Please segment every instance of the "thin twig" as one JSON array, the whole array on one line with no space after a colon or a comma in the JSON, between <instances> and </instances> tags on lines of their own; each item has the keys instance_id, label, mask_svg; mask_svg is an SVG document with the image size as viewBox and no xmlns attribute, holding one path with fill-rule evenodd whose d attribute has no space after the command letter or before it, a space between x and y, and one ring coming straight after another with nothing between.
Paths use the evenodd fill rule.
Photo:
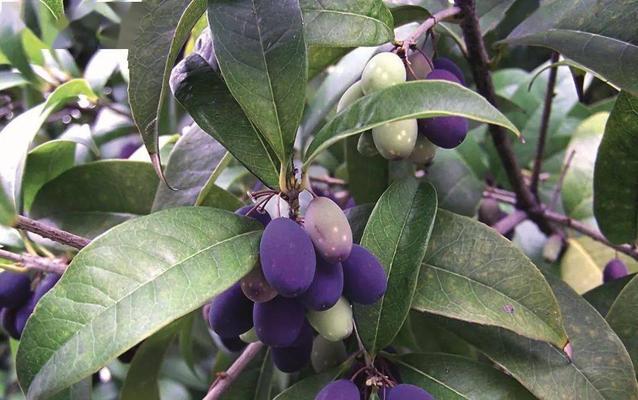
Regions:
<instances>
[{"instance_id":1,"label":"thin twig","mask_svg":"<svg viewBox=\"0 0 638 400\"><path fill-rule=\"evenodd\" d=\"M66 270L67 263L59 259L53 259L25 254L17 254L1 249L0 250L0 258L12 261L18 264L28 270L31 269L47 272L52 272L60 275Z\"/></svg>"},{"instance_id":2,"label":"thin twig","mask_svg":"<svg viewBox=\"0 0 638 400\"><path fill-rule=\"evenodd\" d=\"M514 212L508 215L497 222L491 227L501 234L501 235L505 235L511 231L522 222L527 219L527 213L521 210L515 210Z\"/></svg>"},{"instance_id":3,"label":"thin twig","mask_svg":"<svg viewBox=\"0 0 638 400\"><path fill-rule=\"evenodd\" d=\"M558 67L553 65L550 70L545 97L541 123L532 173L530 189L533 193L537 194L538 190L539 178L541 171L545 150L545 146L547 138L552 107L557 76ZM553 64L557 63L559 59L559 52L553 52L551 58L550 63Z\"/></svg>"},{"instance_id":4,"label":"thin twig","mask_svg":"<svg viewBox=\"0 0 638 400\"><path fill-rule=\"evenodd\" d=\"M259 342L255 342L248 345L242 353L228 369L228 370L220 375L213 383L209 389L209 391L203 399L204 400L217 400L223 394L263 347L263 343Z\"/></svg>"},{"instance_id":5,"label":"thin twig","mask_svg":"<svg viewBox=\"0 0 638 400\"><path fill-rule=\"evenodd\" d=\"M454 6L449 8L441 10L432 15L423 22L413 33L409 38L405 40L401 46L402 52L407 55L410 48L410 46L416 45L420 37L425 34L437 24L437 23L449 18L453 17L459 14L462 10L458 7Z\"/></svg>"},{"instance_id":6,"label":"thin twig","mask_svg":"<svg viewBox=\"0 0 638 400\"><path fill-rule=\"evenodd\" d=\"M83 248L90 243L89 239L61 230L23 216L18 216L17 221L13 227L37 234L45 238L79 249Z\"/></svg>"},{"instance_id":7,"label":"thin twig","mask_svg":"<svg viewBox=\"0 0 638 400\"><path fill-rule=\"evenodd\" d=\"M333 185L346 186L347 182L344 180L337 178L332 177L325 175L327 176L309 176L309 180L315 182L324 183L329 185Z\"/></svg>"}]
</instances>

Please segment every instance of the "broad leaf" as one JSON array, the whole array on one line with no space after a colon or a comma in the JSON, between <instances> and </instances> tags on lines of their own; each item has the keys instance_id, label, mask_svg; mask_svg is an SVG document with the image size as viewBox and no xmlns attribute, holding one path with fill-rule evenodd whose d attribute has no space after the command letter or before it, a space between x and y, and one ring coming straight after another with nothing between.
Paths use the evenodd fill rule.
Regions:
<instances>
[{"instance_id":1,"label":"broad leaf","mask_svg":"<svg viewBox=\"0 0 638 400\"><path fill-rule=\"evenodd\" d=\"M130 79L128 91L132 114L149 154L155 154L160 151L157 142L158 134L158 117L166 95L170 71L173 66L182 46L189 36L194 25L206 9L206 0L146 0L134 6L135 12L142 16L137 23L133 41L129 48L128 60Z\"/></svg>"},{"instance_id":2,"label":"broad leaf","mask_svg":"<svg viewBox=\"0 0 638 400\"><path fill-rule=\"evenodd\" d=\"M130 221L114 228L94 241L78 253L57 285L40 301L23 334L17 358L17 369L20 382L30 400L42 399L48 397L93 373L116 356L169 323L200 307L212 297L226 289L255 266L262 227L258 222L226 212L205 207L169 209Z\"/></svg>"},{"instance_id":3,"label":"broad leaf","mask_svg":"<svg viewBox=\"0 0 638 400\"><path fill-rule=\"evenodd\" d=\"M606 126L604 136L597 155L594 174L594 213L599 226L603 234L613 243L633 243L638 241L638 187L635 180L638 175L638 120L638 97L632 96L626 92L621 92L617 99Z\"/></svg>"},{"instance_id":4,"label":"broad leaf","mask_svg":"<svg viewBox=\"0 0 638 400\"><path fill-rule=\"evenodd\" d=\"M277 2L262 0L208 0L208 17L219 65L226 84L251 121L255 124L275 151L280 161L287 163L291 154L298 125L300 121L304 104L307 72L306 45L304 40L302 16L298 0L288 0Z\"/></svg>"},{"instance_id":5,"label":"broad leaf","mask_svg":"<svg viewBox=\"0 0 638 400\"><path fill-rule=\"evenodd\" d=\"M201 199L201 203L198 205L203 206L217 208L232 211L236 210L244 205L238 197L216 185L212 185Z\"/></svg>"},{"instance_id":6,"label":"broad leaf","mask_svg":"<svg viewBox=\"0 0 638 400\"><path fill-rule=\"evenodd\" d=\"M3 91L10 88L20 86L27 85L28 81L22 77L22 76L19 72L7 71L0 71L0 90Z\"/></svg>"},{"instance_id":7,"label":"broad leaf","mask_svg":"<svg viewBox=\"0 0 638 400\"><path fill-rule=\"evenodd\" d=\"M329 47L308 46L308 79L311 80L327 67L333 64L348 52L349 48Z\"/></svg>"},{"instance_id":8,"label":"broad leaf","mask_svg":"<svg viewBox=\"0 0 638 400\"><path fill-rule=\"evenodd\" d=\"M519 131L509 120L481 96L474 92L458 84L444 81L414 81L396 85L363 97L342 111L319 131L307 150L304 157L304 165L308 166L318 153L335 143L345 138L389 122L413 118L426 118L445 115L457 115L481 122L503 126L518 135Z\"/></svg>"},{"instance_id":9,"label":"broad leaf","mask_svg":"<svg viewBox=\"0 0 638 400\"><path fill-rule=\"evenodd\" d=\"M64 17L64 5L63 0L40 0L51 12L56 19L59 19Z\"/></svg>"},{"instance_id":10,"label":"broad leaf","mask_svg":"<svg viewBox=\"0 0 638 400\"><path fill-rule=\"evenodd\" d=\"M597 287L583 294L583 297L598 311L601 316L605 317L616 299L622 290L636 275L633 273L622 278L613 280Z\"/></svg>"},{"instance_id":11,"label":"broad leaf","mask_svg":"<svg viewBox=\"0 0 638 400\"><path fill-rule=\"evenodd\" d=\"M419 268L424 256L436 214L437 207L436 192L429 183L418 183L414 178L394 182L381 197L374 208L364 231L361 244L377 257L385 269L388 279L388 286L385 295L372 306L354 305L354 311L359 333L366 347L370 352L375 353L389 345L397 334L407 317L417 283Z\"/></svg>"},{"instance_id":12,"label":"broad leaf","mask_svg":"<svg viewBox=\"0 0 638 400\"><path fill-rule=\"evenodd\" d=\"M638 368L638 313L635 312L638 307L638 280L635 276L622 290L611 306L605 318L611 327L623 342L633 362L635 368Z\"/></svg>"},{"instance_id":13,"label":"broad leaf","mask_svg":"<svg viewBox=\"0 0 638 400\"><path fill-rule=\"evenodd\" d=\"M529 400L536 399L528 391L512 378L484 363L480 363L470 359L456 355L437 353L429 354L409 354L396 359L400 371L402 382L416 385L425 389L436 399L476 399Z\"/></svg>"},{"instance_id":14,"label":"broad leaf","mask_svg":"<svg viewBox=\"0 0 638 400\"><path fill-rule=\"evenodd\" d=\"M339 375L337 371L329 371L324 373L311 376L304 379L296 383L282 392L273 399L275 400L314 400L320 390Z\"/></svg>"},{"instance_id":15,"label":"broad leaf","mask_svg":"<svg viewBox=\"0 0 638 400\"><path fill-rule=\"evenodd\" d=\"M379 155L372 157L368 157L361 154L357 148L358 136L354 136L346 139L345 144L345 156L348 175L348 189L350 194L354 199L356 204L371 203L376 202L386 189L389 181L389 165L388 161Z\"/></svg>"},{"instance_id":16,"label":"broad leaf","mask_svg":"<svg viewBox=\"0 0 638 400\"><path fill-rule=\"evenodd\" d=\"M271 154L267 144L244 114L239 104L234 100L225 83L203 58L197 54L192 54L184 60L174 69L171 84L174 95L183 107L188 111L200 128L220 142L233 156L269 187L278 187L279 163Z\"/></svg>"},{"instance_id":17,"label":"broad leaf","mask_svg":"<svg viewBox=\"0 0 638 400\"><path fill-rule=\"evenodd\" d=\"M419 276L418 287L412 304L415 309L475 323L503 327L524 336L546 341L562 348L568 341L556 299L542 274L528 258L509 241L492 229L471 219L440 210L430 239L430 243Z\"/></svg>"},{"instance_id":18,"label":"broad leaf","mask_svg":"<svg viewBox=\"0 0 638 400\"><path fill-rule=\"evenodd\" d=\"M64 102L79 96L84 96L92 101L96 101L98 97L93 91L86 80L77 78L70 80L57 87L47 98L44 106L45 110L54 108L58 105Z\"/></svg>"},{"instance_id":19,"label":"broad leaf","mask_svg":"<svg viewBox=\"0 0 638 400\"><path fill-rule=\"evenodd\" d=\"M45 220L63 229L82 236L92 238L112 227L133 217L150 213L152 204L158 184L158 180L149 163L123 160L108 160L95 162L71 168L43 186L33 201L30 217Z\"/></svg>"},{"instance_id":20,"label":"broad leaf","mask_svg":"<svg viewBox=\"0 0 638 400\"><path fill-rule=\"evenodd\" d=\"M374 204L362 204L357 206L344 210L344 212L347 217L352 230L353 236L353 241L356 243L360 243L361 238L363 235L364 230L370 216L374 207Z\"/></svg>"},{"instance_id":21,"label":"broad leaf","mask_svg":"<svg viewBox=\"0 0 638 400\"><path fill-rule=\"evenodd\" d=\"M303 13L306 42L310 45L337 47L347 47L370 46L392 41L394 37L394 21L391 13L381 0L299 0Z\"/></svg>"}]
</instances>

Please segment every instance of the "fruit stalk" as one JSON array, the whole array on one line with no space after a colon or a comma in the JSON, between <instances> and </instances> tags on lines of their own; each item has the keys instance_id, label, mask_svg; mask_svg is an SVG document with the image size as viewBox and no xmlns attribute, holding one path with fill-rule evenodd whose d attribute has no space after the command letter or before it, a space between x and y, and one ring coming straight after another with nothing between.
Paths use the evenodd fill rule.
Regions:
<instances>
[{"instance_id":1,"label":"fruit stalk","mask_svg":"<svg viewBox=\"0 0 638 400\"><path fill-rule=\"evenodd\" d=\"M431 29L439 22L446 19L453 17L461 13L461 7L454 6L439 11L432 15L423 22L413 33L410 38L404 41L401 47L403 54L408 54L409 47L415 45L420 37L426 33Z\"/></svg>"},{"instance_id":2,"label":"fruit stalk","mask_svg":"<svg viewBox=\"0 0 638 400\"><path fill-rule=\"evenodd\" d=\"M255 342L248 345L242 353L233 363L228 369L228 370L219 375L217 379L212 384L203 400L217 400L230 386L257 354L258 354L264 345L260 342Z\"/></svg>"},{"instance_id":3,"label":"fruit stalk","mask_svg":"<svg viewBox=\"0 0 638 400\"><path fill-rule=\"evenodd\" d=\"M37 234L45 238L50 239L56 242L70 246L77 249L81 249L91 243L89 239L67 232L42 223L23 216L19 216L14 226L15 228L20 229Z\"/></svg>"},{"instance_id":4,"label":"fruit stalk","mask_svg":"<svg viewBox=\"0 0 638 400\"><path fill-rule=\"evenodd\" d=\"M58 259L50 259L26 254L22 255L13 253L2 249L0 249L0 258L12 261L20 265L26 269L32 269L47 272L52 272L59 275L63 274L66 268L66 263Z\"/></svg>"}]
</instances>

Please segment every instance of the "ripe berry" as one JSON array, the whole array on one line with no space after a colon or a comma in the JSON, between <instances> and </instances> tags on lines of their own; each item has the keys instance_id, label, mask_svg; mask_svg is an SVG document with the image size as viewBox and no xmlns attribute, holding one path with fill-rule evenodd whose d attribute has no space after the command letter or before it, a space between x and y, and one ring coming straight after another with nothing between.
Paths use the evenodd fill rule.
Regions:
<instances>
[{"instance_id":1,"label":"ripe berry","mask_svg":"<svg viewBox=\"0 0 638 400\"><path fill-rule=\"evenodd\" d=\"M259 265L246 275L246 276L240 280L240 285L243 292L246 297L256 303L266 302L271 300L277 296L277 291L269 285L264 276L261 267Z\"/></svg>"},{"instance_id":2,"label":"ripe berry","mask_svg":"<svg viewBox=\"0 0 638 400\"><path fill-rule=\"evenodd\" d=\"M352 309L349 302L345 298L341 297L335 305L326 311L316 311L310 310L307 315L308 320L312 326L321 336L330 341L337 341L345 339L352 333L353 327L353 320Z\"/></svg>"},{"instance_id":3,"label":"ripe berry","mask_svg":"<svg viewBox=\"0 0 638 400\"><path fill-rule=\"evenodd\" d=\"M373 304L384 295L387 288L387 279L385 271L376 257L362 246L354 245L350 257L342 263L344 275L344 295L353 302L361 304Z\"/></svg>"},{"instance_id":4,"label":"ripe berry","mask_svg":"<svg viewBox=\"0 0 638 400\"><path fill-rule=\"evenodd\" d=\"M607 282L624 277L629 273L627 267L623 261L617 258L615 258L608 262L605 267L603 273L603 278L604 282Z\"/></svg>"},{"instance_id":5,"label":"ripe berry","mask_svg":"<svg viewBox=\"0 0 638 400\"><path fill-rule=\"evenodd\" d=\"M343 269L341 263L331 264L318 257L314 281L309 288L300 298L301 302L309 309L320 311L326 310L335 305L341 296L343 291Z\"/></svg>"},{"instance_id":6,"label":"ripe berry","mask_svg":"<svg viewBox=\"0 0 638 400\"><path fill-rule=\"evenodd\" d=\"M238 337L224 338L220 337L220 340L223 346L230 352L236 353L241 351L246 347L246 343L243 341Z\"/></svg>"},{"instance_id":7,"label":"ripe berry","mask_svg":"<svg viewBox=\"0 0 638 400\"><path fill-rule=\"evenodd\" d=\"M272 356L273 362L278 369L283 372L290 373L295 372L300 370L309 363L311 355L313 339L313 330L307 322L305 321L298 337L291 346L283 347L272 347Z\"/></svg>"},{"instance_id":8,"label":"ripe berry","mask_svg":"<svg viewBox=\"0 0 638 400\"><path fill-rule=\"evenodd\" d=\"M31 290L30 288L31 282L28 275L24 274L7 271L0 273L0 307L16 308L21 306L27 302L31 294Z\"/></svg>"},{"instance_id":9,"label":"ripe berry","mask_svg":"<svg viewBox=\"0 0 638 400\"><path fill-rule=\"evenodd\" d=\"M375 91L381 90L399 83L406 82L406 71L402 59L396 54L388 52L378 54L371 58L362 72L361 83L363 92L367 95Z\"/></svg>"},{"instance_id":10,"label":"ripe berry","mask_svg":"<svg viewBox=\"0 0 638 400\"><path fill-rule=\"evenodd\" d=\"M336 111L338 113L353 103L364 95L362 90L361 79L350 86L344 93L341 97L337 105Z\"/></svg>"},{"instance_id":11,"label":"ripe berry","mask_svg":"<svg viewBox=\"0 0 638 400\"><path fill-rule=\"evenodd\" d=\"M15 321L16 317L16 310L11 308L3 308L0 314L0 318L2 326L6 333L13 338L17 340L20 338L20 333L16 329Z\"/></svg>"},{"instance_id":12,"label":"ripe berry","mask_svg":"<svg viewBox=\"0 0 638 400\"><path fill-rule=\"evenodd\" d=\"M260 222L265 226L271 221L271 216L267 213L262 213L254 209L255 205L247 205L242 207L235 211L235 214L249 217L254 219ZM250 212L249 216L247 214Z\"/></svg>"},{"instance_id":13,"label":"ripe berry","mask_svg":"<svg viewBox=\"0 0 638 400\"><path fill-rule=\"evenodd\" d=\"M435 400L428 392L421 388L414 385L408 384L400 384L388 390L386 390L386 394L385 398L388 400Z\"/></svg>"},{"instance_id":14,"label":"ripe berry","mask_svg":"<svg viewBox=\"0 0 638 400\"><path fill-rule=\"evenodd\" d=\"M315 398L315 400L359 400L360 396L359 390L356 385L349 380L345 379L342 379L332 382L326 386L319 392Z\"/></svg>"},{"instance_id":15,"label":"ripe berry","mask_svg":"<svg viewBox=\"0 0 638 400\"><path fill-rule=\"evenodd\" d=\"M445 70L452 73L458 79L459 83L465 85L465 82L462 70L451 60L443 57L440 57L433 60L433 64L435 69Z\"/></svg>"},{"instance_id":16,"label":"ripe berry","mask_svg":"<svg viewBox=\"0 0 638 400\"><path fill-rule=\"evenodd\" d=\"M234 338L247 331L252 327L252 320L253 304L243 293L239 284L238 282L213 299L208 316L209 324L212 330L222 338Z\"/></svg>"},{"instance_id":17,"label":"ripe berry","mask_svg":"<svg viewBox=\"0 0 638 400\"><path fill-rule=\"evenodd\" d=\"M405 159L411 155L415 147L418 129L417 119L407 119L398 121L385 123L372 129L372 133L375 146L381 155L385 158L391 160Z\"/></svg>"},{"instance_id":18,"label":"ripe berry","mask_svg":"<svg viewBox=\"0 0 638 400\"><path fill-rule=\"evenodd\" d=\"M348 221L345 215L339 206L327 197L317 197L310 202L307 208L304 218L304 228L311 240L320 256L330 263L336 263L349 257L353 245L352 232Z\"/></svg>"},{"instance_id":19,"label":"ripe berry","mask_svg":"<svg viewBox=\"0 0 638 400\"><path fill-rule=\"evenodd\" d=\"M305 321L304 308L297 300L279 296L268 302L255 304L253 312L253 320L256 333L259 338L264 344L275 347L279 347L290 346L298 337Z\"/></svg>"}]
</instances>

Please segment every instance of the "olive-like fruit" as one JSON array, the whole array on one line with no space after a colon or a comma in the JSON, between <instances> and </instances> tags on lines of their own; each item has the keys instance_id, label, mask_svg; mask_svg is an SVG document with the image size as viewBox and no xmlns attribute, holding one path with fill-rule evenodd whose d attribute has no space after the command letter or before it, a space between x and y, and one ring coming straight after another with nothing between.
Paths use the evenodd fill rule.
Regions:
<instances>
[{"instance_id":1,"label":"olive-like fruit","mask_svg":"<svg viewBox=\"0 0 638 400\"><path fill-rule=\"evenodd\" d=\"M376 91L381 90L406 81L406 71L402 59L396 54L389 52L384 52L376 55L369 60L362 73L361 82L363 93L367 95Z\"/></svg>"},{"instance_id":2,"label":"olive-like fruit","mask_svg":"<svg viewBox=\"0 0 638 400\"><path fill-rule=\"evenodd\" d=\"M309 363L311 356L313 337L313 330L307 322L305 322L298 337L291 346L283 347L274 347L271 349L272 353L272 359L274 364L280 371L288 373L296 372L300 370Z\"/></svg>"},{"instance_id":3,"label":"olive-like fruit","mask_svg":"<svg viewBox=\"0 0 638 400\"><path fill-rule=\"evenodd\" d=\"M256 333L261 342L267 345L275 347L281 347L290 346L298 337L305 321L303 305L297 300L279 296L268 302L255 304L253 312L253 320Z\"/></svg>"},{"instance_id":4,"label":"olive-like fruit","mask_svg":"<svg viewBox=\"0 0 638 400\"><path fill-rule=\"evenodd\" d=\"M320 335L317 335L313 342L311 358L311 363L314 370L318 373L324 372L329 369L338 365L347 359L347 353L345 345L342 341L332 342L327 340Z\"/></svg>"},{"instance_id":5,"label":"olive-like fruit","mask_svg":"<svg viewBox=\"0 0 638 400\"><path fill-rule=\"evenodd\" d=\"M281 295L287 297L297 297L307 290L314 278L316 266L316 256L312 241L304 229L291 219L285 218L276 218L265 228L260 244L260 260L264 276L270 285Z\"/></svg>"},{"instance_id":6,"label":"olive-like fruit","mask_svg":"<svg viewBox=\"0 0 638 400\"><path fill-rule=\"evenodd\" d=\"M432 67L424 55L417 51L414 51L408 56L409 66L406 66L407 78L408 81L418 80L422 80L426 79L427 75L432 71Z\"/></svg>"},{"instance_id":7,"label":"olive-like fruit","mask_svg":"<svg viewBox=\"0 0 638 400\"><path fill-rule=\"evenodd\" d=\"M418 134L415 146L409 158L410 161L417 164L429 164L434 158L436 154L436 147L433 143L429 141L425 135Z\"/></svg>"},{"instance_id":8,"label":"olive-like fruit","mask_svg":"<svg viewBox=\"0 0 638 400\"><path fill-rule=\"evenodd\" d=\"M319 254L322 258L330 263L336 263L349 257L353 245L352 232L348 220L340 207L333 201L326 197L317 197L309 203L304 218L304 228Z\"/></svg>"},{"instance_id":9,"label":"olive-like fruit","mask_svg":"<svg viewBox=\"0 0 638 400\"><path fill-rule=\"evenodd\" d=\"M272 220L269 214L265 212L260 212L255 209L255 204L251 205L247 205L242 207L235 211L235 214L249 217L254 219L260 222L265 226Z\"/></svg>"},{"instance_id":10,"label":"olive-like fruit","mask_svg":"<svg viewBox=\"0 0 638 400\"><path fill-rule=\"evenodd\" d=\"M361 84L361 79L353 84L344 92L339 101L336 109L337 113L341 112L342 110L346 108L360 98L364 96Z\"/></svg>"},{"instance_id":11,"label":"olive-like fruit","mask_svg":"<svg viewBox=\"0 0 638 400\"><path fill-rule=\"evenodd\" d=\"M217 296L212 301L208 317L210 328L222 338L230 338L237 337L241 334L249 330L252 326L253 303L243 293L238 282Z\"/></svg>"},{"instance_id":12,"label":"olive-like fruit","mask_svg":"<svg viewBox=\"0 0 638 400\"><path fill-rule=\"evenodd\" d=\"M273 288L270 285L265 278L260 265L259 265L246 275L246 276L240 280L240 285L243 292L246 297L256 303L266 302L271 300L277 296L277 291Z\"/></svg>"},{"instance_id":13,"label":"olive-like fruit","mask_svg":"<svg viewBox=\"0 0 638 400\"><path fill-rule=\"evenodd\" d=\"M353 315L350 303L342 296L335 305L326 311L319 311L309 310L307 317L312 326L321 336L330 341L337 341L345 339L352 333L353 327Z\"/></svg>"},{"instance_id":14,"label":"olive-like fruit","mask_svg":"<svg viewBox=\"0 0 638 400\"><path fill-rule=\"evenodd\" d=\"M435 400L428 392L421 388L417 386L409 384L400 384L386 391L385 399L390 400Z\"/></svg>"},{"instance_id":15,"label":"olive-like fruit","mask_svg":"<svg viewBox=\"0 0 638 400\"><path fill-rule=\"evenodd\" d=\"M16 329L16 310L11 308L2 308L2 311L0 313L0 318L2 326L6 333L13 338L17 340L20 339L20 333Z\"/></svg>"},{"instance_id":16,"label":"olive-like fruit","mask_svg":"<svg viewBox=\"0 0 638 400\"><path fill-rule=\"evenodd\" d=\"M385 123L372 129L372 133L375 146L381 155L385 158L391 160L396 160L408 158L414 150L417 137L418 127L416 119L408 119L398 121Z\"/></svg>"},{"instance_id":17,"label":"olive-like fruit","mask_svg":"<svg viewBox=\"0 0 638 400\"><path fill-rule=\"evenodd\" d=\"M629 273L627 267L623 261L617 258L615 258L608 262L605 267L603 273L603 281L607 282L624 277Z\"/></svg>"},{"instance_id":18,"label":"olive-like fruit","mask_svg":"<svg viewBox=\"0 0 638 400\"><path fill-rule=\"evenodd\" d=\"M373 157L378 155L379 153L375 145L371 129L362 133L359 137L357 143L357 151L361 154L367 157Z\"/></svg>"},{"instance_id":19,"label":"olive-like fruit","mask_svg":"<svg viewBox=\"0 0 638 400\"><path fill-rule=\"evenodd\" d=\"M315 398L315 400L360 400L360 395L359 390L355 384L349 380L345 379L340 379L327 385L319 392Z\"/></svg>"},{"instance_id":20,"label":"olive-like fruit","mask_svg":"<svg viewBox=\"0 0 638 400\"><path fill-rule=\"evenodd\" d=\"M366 305L374 303L384 295L387 288L387 279L385 271L377 258L372 253L362 246L354 244L350 257L342 263L344 275L344 295L353 302Z\"/></svg>"},{"instance_id":21,"label":"olive-like fruit","mask_svg":"<svg viewBox=\"0 0 638 400\"><path fill-rule=\"evenodd\" d=\"M243 341L238 337L234 337L226 338L220 337L220 341L224 348L230 352L234 353L242 351L246 346L246 343Z\"/></svg>"},{"instance_id":22,"label":"olive-like fruit","mask_svg":"<svg viewBox=\"0 0 638 400\"><path fill-rule=\"evenodd\" d=\"M309 309L320 311L326 310L335 305L341 296L343 291L343 269L341 263L331 264L318 257L314 281L309 288L300 298L301 302Z\"/></svg>"},{"instance_id":23,"label":"olive-like fruit","mask_svg":"<svg viewBox=\"0 0 638 400\"><path fill-rule=\"evenodd\" d=\"M0 307L16 308L21 306L27 302L31 295L31 282L28 275L9 271L0 272Z\"/></svg>"},{"instance_id":24,"label":"olive-like fruit","mask_svg":"<svg viewBox=\"0 0 638 400\"><path fill-rule=\"evenodd\" d=\"M433 60L433 65L435 69L440 69L445 70L454 74L457 79L459 83L465 85L465 81L462 70L458 66L458 65L451 60L443 57L440 57Z\"/></svg>"}]
</instances>

